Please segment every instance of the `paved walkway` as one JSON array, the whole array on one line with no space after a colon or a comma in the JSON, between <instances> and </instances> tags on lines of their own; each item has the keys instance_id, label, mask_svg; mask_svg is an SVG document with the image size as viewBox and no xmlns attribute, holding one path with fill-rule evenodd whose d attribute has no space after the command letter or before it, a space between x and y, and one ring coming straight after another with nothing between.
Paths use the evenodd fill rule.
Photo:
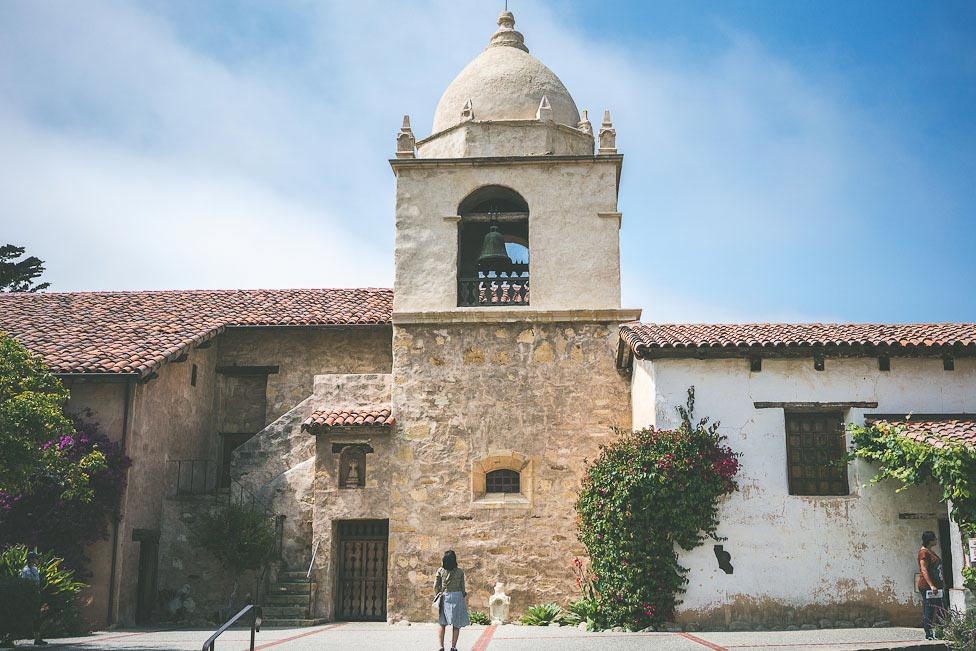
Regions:
<instances>
[{"instance_id":1,"label":"paved walkway","mask_svg":"<svg viewBox=\"0 0 976 651\"><path fill-rule=\"evenodd\" d=\"M681 633L586 633L573 628L530 627L507 625L499 627L472 626L462 630L459 645L461 651L618 651L651 649L663 651L849 651L895 649L902 651L941 651L945 648L939 643L925 643L921 629L902 628L740 633L725 632ZM266 629L257 634L256 649L273 649L277 651L328 651L332 650L381 651L436 651L436 626L432 624L415 624L411 626L392 626L381 623L339 623L300 629ZM199 651L212 630L147 630L106 631L82 638L51 640L50 649L76 649L90 651L129 650ZM249 630L233 629L219 638L216 648L222 651L246 651L249 647ZM28 649L26 640L18 645Z\"/></svg>"}]
</instances>

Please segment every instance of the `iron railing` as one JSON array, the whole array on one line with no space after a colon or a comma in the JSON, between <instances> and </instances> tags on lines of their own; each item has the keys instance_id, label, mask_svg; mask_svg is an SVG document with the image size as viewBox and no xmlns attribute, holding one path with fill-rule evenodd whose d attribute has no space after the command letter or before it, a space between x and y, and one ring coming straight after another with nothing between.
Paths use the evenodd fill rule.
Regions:
<instances>
[{"instance_id":1,"label":"iron railing","mask_svg":"<svg viewBox=\"0 0 976 651\"><path fill-rule=\"evenodd\" d=\"M262 608L258 605L247 605L217 630L203 645L202 651L214 651L217 638L248 613L252 614L250 633L250 651L255 651L255 638L256 632L259 632L262 622Z\"/></svg>"},{"instance_id":2,"label":"iron railing","mask_svg":"<svg viewBox=\"0 0 976 651\"><path fill-rule=\"evenodd\" d=\"M314 610L314 601L318 591L313 591L312 586L312 577L315 561L321 540L316 540L316 541L312 551L311 559L306 576L306 580L308 584L309 596L307 617L311 620Z\"/></svg>"},{"instance_id":3,"label":"iron railing","mask_svg":"<svg viewBox=\"0 0 976 651\"><path fill-rule=\"evenodd\" d=\"M529 306L529 278L528 265L523 263L515 263L508 270L500 271L479 272L472 276L460 276L458 282L458 306L465 307L494 306Z\"/></svg>"}]
</instances>

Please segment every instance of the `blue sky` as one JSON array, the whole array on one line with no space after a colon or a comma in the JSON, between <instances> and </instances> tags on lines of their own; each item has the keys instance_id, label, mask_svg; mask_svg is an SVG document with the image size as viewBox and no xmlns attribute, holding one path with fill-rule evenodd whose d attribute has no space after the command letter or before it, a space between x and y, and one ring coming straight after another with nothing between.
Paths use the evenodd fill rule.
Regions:
<instances>
[{"instance_id":1,"label":"blue sky","mask_svg":"<svg viewBox=\"0 0 976 651\"><path fill-rule=\"evenodd\" d=\"M510 0L531 52L552 68L591 117L611 108L625 162L620 196L624 307L642 307L645 321L975 321L976 266L976 5L971 2L551 2ZM388 166L401 116L409 112L418 137L426 136L440 92L489 39L501 3L477 1L357 2L0 2L0 239L25 246L47 261L53 290L249 287L391 286L394 178Z\"/></svg>"}]
</instances>

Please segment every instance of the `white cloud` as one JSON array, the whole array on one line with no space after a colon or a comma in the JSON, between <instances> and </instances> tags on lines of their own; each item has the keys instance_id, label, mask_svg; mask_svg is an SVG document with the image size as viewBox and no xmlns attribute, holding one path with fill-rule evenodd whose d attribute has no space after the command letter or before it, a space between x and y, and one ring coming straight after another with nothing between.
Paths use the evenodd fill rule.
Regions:
<instances>
[{"instance_id":1,"label":"white cloud","mask_svg":"<svg viewBox=\"0 0 976 651\"><path fill-rule=\"evenodd\" d=\"M437 99L448 82L488 41L497 9L488 3L433 1L412 3L276 4L301 30L270 47L240 45L231 57L207 44L208 27L151 4L22 2L0 6L0 104L0 179L0 216L5 237L47 260L53 289L391 285L394 178L387 166L401 114L411 113L417 136L426 135ZM622 186L625 306L639 306L654 320L754 320L763 316L831 318L834 310L814 308L800 314L763 305L754 291L786 292L778 265L795 273L796 261L787 255L827 235L827 257L849 255L852 246L829 238L843 232L851 243L866 235L863 215L887 209L877 198L919 172L887 140L888 134L845 104L843 90L804 75L735 31L715 58L704 62L667 43L622 44L593 40L551 6L525 3L517 17L532 52L554 69L594 121L610 106L618 131L618 144L627 157ZM828 287L845 280L843 270L821 270ZM915 194L905 192L887 201L918 201Z\"/></svg>"}]
</instances>

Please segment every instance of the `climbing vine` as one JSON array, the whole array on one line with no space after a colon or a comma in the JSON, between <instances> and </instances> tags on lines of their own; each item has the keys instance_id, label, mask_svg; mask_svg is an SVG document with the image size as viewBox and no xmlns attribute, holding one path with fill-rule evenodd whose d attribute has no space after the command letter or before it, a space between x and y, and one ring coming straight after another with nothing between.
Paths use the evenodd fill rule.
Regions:
<instances>
[{"instance_id":1,"label":"climbing vine","mask_svg":"<svg viewBox=\"0 0 976 651\"><path fill-rule=\"evenodd\" d=\"M904 426L879 423L869 426L850 426L852 444L849 459L863 459L877 464L878 470L871 482L876 483L886 479L894 479L902 484L899 490L931 480L937 482L942 488L944 500L951 504L950 510L952 518L958 525L962 534L967 537L976 537L976 448L948 439L941 440L939 445L918 441L906 435ZM976 593L976 570L971 565L962 570L967 588ZM931 440L939 440L933 434Z\"/></svg>"},{"instance_id":2,"label":"climbing vine","mask_svg":"<svg viewBox=\"0 0 976 651\"><path fill-rule=\"evenodd\" d=\"M587 548L593 573L580 582L585 604L576 604L596 628L622 627L634 631L672 620L679 595L685 591L687 569L679 564L674 545L688 551L717 536L719 498L738 489L734 478L739 469L738 455L722 442L726 438L718 433L718 423L709 424L708 418L693 423L694 387L689 390L687 406L677 408L683 423L675 430L646 429L622 433L613 444L601 447L600 456L588 466L576 504L579 520L579 539Z\"/></svg>"}]
</instances>

